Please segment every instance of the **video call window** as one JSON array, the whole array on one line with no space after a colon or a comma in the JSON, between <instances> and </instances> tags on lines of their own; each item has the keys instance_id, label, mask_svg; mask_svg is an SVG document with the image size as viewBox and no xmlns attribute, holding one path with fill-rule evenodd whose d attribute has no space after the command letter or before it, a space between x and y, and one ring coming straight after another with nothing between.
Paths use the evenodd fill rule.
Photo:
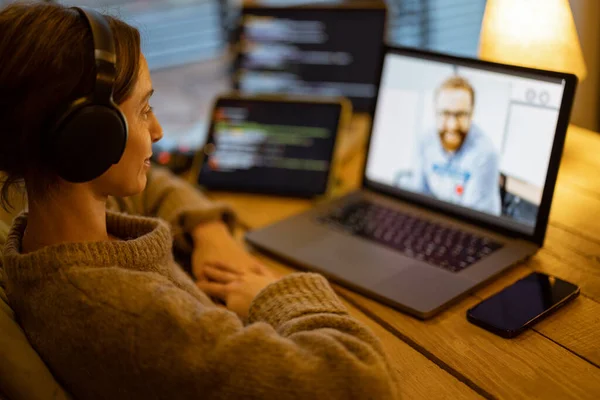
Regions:
<instances>
[{"instance_id":1,"label":"video call window","mask_svg":"<svg viewBox=\"0 0 600 400\"><path fill-rule=\"evenodd\" d=\"M548 82L478 69L395 55L386 57L371 142L367 178L371 181L432 197L439 200L496 216L508 218L531 229L535 226L544 188L564 87L563 82Z\"/></svg>"}]
</instances>

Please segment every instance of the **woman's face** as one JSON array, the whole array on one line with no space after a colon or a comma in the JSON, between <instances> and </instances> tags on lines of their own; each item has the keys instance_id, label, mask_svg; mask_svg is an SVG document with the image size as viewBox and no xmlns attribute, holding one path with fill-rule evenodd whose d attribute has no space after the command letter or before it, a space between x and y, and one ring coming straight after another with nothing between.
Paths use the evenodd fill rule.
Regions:
<instances>
[{"instance_id":1,"label":"woman's face","mask_svg":"<svg viewBox=\"0 0 600 400\"><path fill-rule=\"evenodd\" d=\"M142 54L140 61L140 67L138 80L130 97L118 106L126 117L129 130L125 151L117 164L111 166L109 170L91 183L98 193L105 196L125 197L140 193L145 188L147 180L146 175L150 167L150 158L152 154L152 143L162 139L162 129L149 104L149 100L153 93L152 82L146 59Z\"/></svg>"}]
</instances>

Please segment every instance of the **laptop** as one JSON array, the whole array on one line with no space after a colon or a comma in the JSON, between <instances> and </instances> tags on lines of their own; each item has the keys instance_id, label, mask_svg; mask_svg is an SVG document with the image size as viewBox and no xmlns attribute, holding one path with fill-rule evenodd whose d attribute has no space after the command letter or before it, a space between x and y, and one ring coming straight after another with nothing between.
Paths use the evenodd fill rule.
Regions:
<instances>
[{"instance_id":1,"label":"laptop","mask_svg":"<svg viewBox=\"0 0 600 400\"><path fill-rule=\"evenodd\" d=\"M429 318L511 266L534 254L543 246L551 204L577 81L575 75L537 70L408 49L387 47L383 59L377 99L360 190L322 204L304 213L249 233L246 238L250 244L307 270L321 273L329 279L364 295L422 319Z\"/></svg>"}]
</instances>

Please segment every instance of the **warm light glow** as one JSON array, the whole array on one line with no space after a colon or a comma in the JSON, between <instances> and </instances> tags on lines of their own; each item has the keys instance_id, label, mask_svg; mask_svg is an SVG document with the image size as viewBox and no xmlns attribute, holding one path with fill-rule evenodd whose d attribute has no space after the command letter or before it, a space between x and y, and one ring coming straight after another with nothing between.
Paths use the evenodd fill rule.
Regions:
<instances>
[{"instance_id":1,"label":"warm light glow","mask_svg":"<svg viewBox=\"0 0 600 400\"><path fill-rule=\"evenodd\" d=\"M568 0L488 0L483 21L480 39L479 56L485 60L550 70L573 73L577 75L580 81L584 79L587 72L574 22Z\"/></svg>"}]
</instances>

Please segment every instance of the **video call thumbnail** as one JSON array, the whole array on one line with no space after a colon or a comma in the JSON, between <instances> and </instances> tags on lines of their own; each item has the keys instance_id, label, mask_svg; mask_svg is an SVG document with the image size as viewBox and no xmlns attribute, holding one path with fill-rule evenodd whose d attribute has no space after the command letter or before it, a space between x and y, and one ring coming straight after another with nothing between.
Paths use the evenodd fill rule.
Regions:
<instances>
[{"instance_id":1,"label":"video call thumbnail","mask_svg":"<svg viewBox=\"0 0 600 400\"><path fill-rule=\"evenodd\" d=\"M385 60L373 131L367 168L367 178L371 181L432 197L438 200L511 220L532 230L537 220L538 209L541 202L564 89L564 81L539 80L475 68L392 54Z\"/></svg>"},{"instance_id":2,"label":"video call thumbnail","mask_svg":"<svg viewBox=\"0 0 600 400\"><path fill-rule=\"evenodd\" d=\"M328 8L319 10L298 8L257 8L244 8L242 13L238 39L239 51L235 64L234 86L245 93L273 93L346 97L352 101L354 110L371 111L377 90L376 83L379 74L385 31L385 9Z\"/></svg>"}]
</instances>

